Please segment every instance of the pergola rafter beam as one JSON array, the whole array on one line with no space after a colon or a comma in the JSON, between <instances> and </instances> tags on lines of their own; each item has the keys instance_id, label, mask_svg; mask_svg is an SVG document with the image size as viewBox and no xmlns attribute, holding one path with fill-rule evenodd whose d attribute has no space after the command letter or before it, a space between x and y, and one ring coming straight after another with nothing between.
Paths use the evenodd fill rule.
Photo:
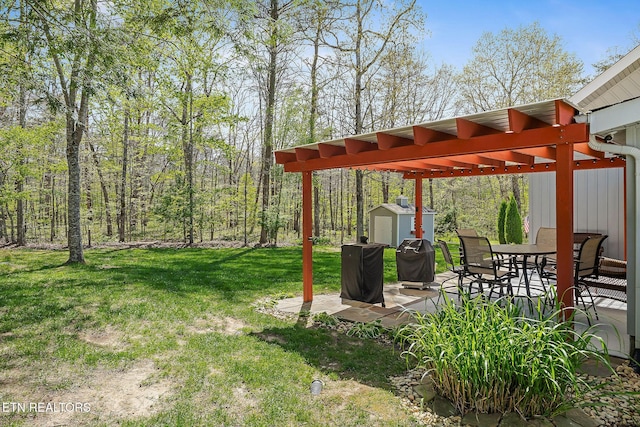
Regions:
<instances>
[{"instance_id":1,"label":"pergola rafter beam","mask_svg":"<svg viewBox=\"0 0 640 427\"><path fill-rule=\"evenodd\" d=\"M418 176L425 178L446 178L457 177L480 176L488 176L521 173L552 172L556 172L556 164L552 162L547 163L541 163L529 166L525 165L516 165L501 167L476 167L465 169L450 169L445 171L435 170L426 170L421 172L415 171L408 171L403 174L403 178L408 179L414 179ZM625 167L627 162L621 158L609 158L601 160L594 159L574 161L574 170L583 170Z\"/></svg>"},{"instance_id":2,"label":"pergola rafter beam","mask_svg":"<svg viewBox=\"0 0 640 427\"><path fill-rule=\"evenodd\" d=\"M548 123L514 109L507 109L510 130L514 132L519 133L525 130L545 127L550 125Z\"/></svg>"},{"instance_id":3,"label":"pergola rafter beam","mask_svg":"<svg viewBox=\"0 0 640 427\"><path fill-rule=\"evenodd\" d=\"M467 141L455 140L443 141L430 143L423 146L415 145L399 147L387 150L377 150L375 144L353 139L345 139L346 150L348 154L335 156L330 158L320 158L312 159L302 162L284 163L285 171L290 172L371 165L378 163L387 163L425 159L426 160L457 155L472 154L484 155L487 153L514 150L530 155L538 155L542 157L549 154L550 147L546 146L542 147L540 141L545 141L545 145L563 143L583 142L588 140L588 124L572 124L567 126L557 127L550 127L528 130L518 133L504 133L475 137ZM359 156L349 156L355 153ZM528 149L537 149L532 152Z\"/></svg>"},{"instance_id":4,"label":"pergola rafter beam","mask_svg":"<svg viewBox=\"0 0 640 427\"><path fill-rule=\"evenodd\" d=\"M392 148L405 146L414 144L414 141L412 139L406 138L399 136L380 132L376 134L378 145L379 150L387 150Z\"/></svg>"},{"instance_id":5,"label":"pergola rafter beam","mask_svg":"<svg viewBox=\"0 0 640 427\"><path fill-rule=\"evenodd\" d=\"M459 139L465 140L480 136L495 135L501 133L501 131L466 119L460 118L456 118L457 135Z\"/></svg>"},{"instance_id":6,"label":"pergola rafter beam","mask_svg":"<svg viewBox=\"0 0 640 427\"><path fill-rule=\"evenodd\" d=\"M433 142L437 142L449 140L454 140L458 138L454 135L436 130L422 127L420 126L413 126L414 144L422 146Z\"/></svg>"},{"instance_id":7,"label":"pergola rafter beam","mask_svg":"<svg viewBox=\"0 0 640 427\"><path fill-rule=\"evenodd\" d=\"M345 138L344 141L346 150L346 154L351 155L372 151L377 151L378 148L376 144L365 141L349 138Z\"/></svg>"},{"instance_id":8,"label":"pergola rafter beam","mask_svg":"<svg viewBox=\"0 0 640 427\"><path fill-rule=\"evenodd\" d=\"M346 155L346 147L344 146L335 145L323 143L318 143L318 149L321 158L328 158L340 155Z\"/></svg>"},{"instance_id":9,"label":"pergola rafter beam","mask_svg":"<svg viewBox=\"0 0 640 427\"><path fill-rule=\"evenodd\" d=\"M518 152L514 151L503 151L499 152L484 153L483 157L498 160L526 165L531 165L535 163L535 156L533 156Z\"/></svg>"},{"instance_id":10,"label":"pergola rafter beam","mask_svg":"<svg viewBox=\"0 0 640 427\"><path fill-rule=\"evenodd\" d=\"M604 159L605 157L605 153L603 152L594 150L590 147L589 147L588 143L577 143L575 144L574 145L574 151L581 153L594 158Z\"/></svg>"},{"instance_id":11,"label":"pergola rafter beam","mask_svg":"<svg viewBox=\"0 0 640 427\"><path fill-rule=\"evenodd\" d=\"M551 160L555 161L556 157L556 151L555 147L550 147L547 146L543 147L528 148L520 149L515 151L519 153L535 157L539 157L544 159Z\"/></svg>"},{"instance_id":12,"label":"pergola rafter beam","mask_svg":"<svg viewBox=\"0 0 640 427\"><path fill-rule=\"evenodd\" d=\"M317 150L306 148L302 148L296 147L295 149L296 159L299 161L306 161L308 160L320 158L320 155L319 150Z\"/></svg>"}]
</instances>

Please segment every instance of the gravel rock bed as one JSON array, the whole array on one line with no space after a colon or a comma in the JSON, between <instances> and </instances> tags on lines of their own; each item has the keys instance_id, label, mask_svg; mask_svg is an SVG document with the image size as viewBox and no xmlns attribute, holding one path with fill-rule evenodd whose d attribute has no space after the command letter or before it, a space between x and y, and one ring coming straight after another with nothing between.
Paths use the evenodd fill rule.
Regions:
<instances>
[{"instance_id":1,"label":"gravel rock bed","mask_svg":"<svg viewBox=\"0 0 640 427\"><path fill-rule=\"evenodd\" d=\"M594 389L582 397L578 405L594 421L594 425L610 427L635 427L640 426L640 375L636 374L629 365L621 365L616 368L617 376L603 377L588 375L582 375L582 379ZM435 414L428 408L423 408L420 402L421 398L416 391L416 387L421 384L423 380L424 370L414 369L407 371L405 375L390 378L391 383L395 386L406 407L415 414L418 419L426 425L433 426L463 426L461 416L454 416L445 418Z\"/></svg>"}]
</instances>

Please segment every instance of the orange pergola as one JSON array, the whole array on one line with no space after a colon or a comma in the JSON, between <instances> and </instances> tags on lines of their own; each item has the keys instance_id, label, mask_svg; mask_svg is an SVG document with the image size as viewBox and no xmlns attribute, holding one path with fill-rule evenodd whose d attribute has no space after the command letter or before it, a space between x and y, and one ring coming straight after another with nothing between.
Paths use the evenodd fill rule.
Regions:
<instances>
[{"instance_id":1,"label":"orange pergola","mask_svg":"<svg viewBox=\"0 0 640 427\"><path fill-rule=\"evenodd\" d=\"M283 165L285 172L298 172L302 173L303 273L303 300L310 303L313 299L312 246L312 171L347 168L399 172L406 179L415 179L415 204L417 213L422 211L422 180L426 178L440 178L556 171L556 206L558 294L564 307L573 307L573 293L568 291L573 285L573 194L575 170L602 168L625 167L625 159L618 157L612 157L589 148L589 124L576 122L577 109L564 99L556 99L542 102L386 130L284 149L275 152L276 162ZM415 215L416 238L422 238L422 215Z\"/></svg>"}]
</instances>

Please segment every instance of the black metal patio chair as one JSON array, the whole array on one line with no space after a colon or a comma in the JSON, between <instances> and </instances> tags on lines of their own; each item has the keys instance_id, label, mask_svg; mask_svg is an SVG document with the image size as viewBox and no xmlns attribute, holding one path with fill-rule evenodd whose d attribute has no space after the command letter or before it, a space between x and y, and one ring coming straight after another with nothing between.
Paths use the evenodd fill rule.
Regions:
<instances>
[{"instance_id":1,"label":"black metal patio chair","mask_svg":"<svg viewBox=\"0 0 640 427\"><path fill-rule=\"evenodd\" d=\"M465 254L464 261L465 274L469 275L472 279L472 283L478 283L481 293L483 290L483 284L487 284L490 288L489 299L496 288L499 288L499 296L502 297L506 295L513 296L513 289L511 283L511 279L518 277L518 272L515 257L500 258L492 252L490 241L485 237L467 236L459 236Z\"/></svg>"}]
</instances>

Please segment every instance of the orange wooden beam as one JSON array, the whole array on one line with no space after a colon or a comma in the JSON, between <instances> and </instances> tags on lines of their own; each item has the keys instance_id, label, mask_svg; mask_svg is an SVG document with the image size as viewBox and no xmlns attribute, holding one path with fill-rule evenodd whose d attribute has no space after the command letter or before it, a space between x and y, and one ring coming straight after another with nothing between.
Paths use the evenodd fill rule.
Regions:
<instances>
[{"instance_id":1,"label":"orange wooden beam","mask_svg":"<svg viewBox=\"0 0 640 427\"><path fill-rule=\"evenodd\" d=\"M543 121L514 109L508 109L507 112L508 113L509 127L513 132L519 133L525 130L545 127L550 125Z\"/></svg>"},{"instance_id":2,"label":"orange wooden beam","mask_svg":"<svg viewBox=\"0 0 640 427\"><path fill-rule=\"evenodd\" d=\"M573 311L574 303L573 256L573 193L574 189L573 156L574 152L571 144L567 143L557 145L556 174L556 219L557 241L557 293L561 308L567 310L562 312L564 320L569 319Z\"/></svg>"},{"instance_id":3,"label":"orange wooden beam","mask_svg":"<svg viewBox=\"0 0 640 427\"><path fill-rule=\"evenodd\" d=\"M503 133L502 131L480 124L474 122L469 120L460 118L456 118L456 122L457 132L458 138L464 140L480 136L493 135Z\"/></svg>"},{"instance_id":4,"label":"orange wooden beam","mask_svg":"<svg viewBox=\"0 0 640 427\"><path fill-rule=\"evenodd\" d=\"M422 146L429 143L450 140L455 140L457 137L454 135L439 131L418 126L413 126L414 140L414 144Z\"/></svg>"},{"instance_id":5,"label":"orange wooden beam","mask_svg":"<svg viewBox=\"0 0 640 427\"><path fill-rule=\"evenodd\" d=\"M420 159L431 159L466 154L479 154L512 150L523 152L532 148L553 149L548 145L553 145L563 142L583 142L588 140L588 124L573 124L568 126L556 127L550 127L528 130L518 133L504 133L482 136L467 141L455 140L435 142L422 146L416 145L400 147L387 150L376 150L377 144L364 143L373 146L367 151L358 152L357 155L342 155L324 159L320 158L309 160L305 162L292 162L283 164L286 172L299 172L305 170L315 170L353 167L379 163L390 163L398 161L408 161ZM344 139L347 146L347 153L349 153L349 141L358 141L356 140Z\"/></svg>"},{"instance_id":6,"label":"orange wooden beam","mask_svg":"<svg viewBox=\"0 0 640 427\"><path fill-rule=\"evenodd\" d=\"M555 147L550 147L548 146L546 147L526 148L517 150L518 153L527 155L535 157L539 157L550 160L556 160L556 151Z\"/></svg>"},{"instance_id":7,"label":"orange wooden beam","mask_svg":"<svg viewBox=\"0 0 640 427\"><path fill-rule=\"evenodd\" d=\"M403 176L406 179L415 179L415 175L420 175L424 178L446 178L468 176L485 176L523 173L552 172L556 171L556 163L552 162L529 165L514 165L502 167L478 167L463 169L455 169L441 170L427 169L421 172L415 168L411 171L406 171ZM574 161L574 170L582 170L626 167L626 161L621 158L609 158L602 160L590 160ZM387 166L391 167L392 163Z\"/></svg>"},{"instance_id":8,"label":"orange wooden beam","mask_svg":"<svg viewBox=\"0 0 640 427\"><path fill-rule=\"evenodd\" d=\"M296 154L287 152L276 151L275 154L275 158L277 163L279 164L283 164L287 163L294 162L297 160Z\"/></svg>"},{"instance_id":9,"label":"orange wooden beam","mask_svg":"<svg viewBox=\"0 0 640 427\"><path fill-rule=\"evenodd\" d=\"M306 171L302 173L302 249L303 255L302 259L303 281L303 302L311 302L313 299L313 259L312 236L312 172Z\"/></svg>"},{"instance_id":10,"label":"orange wooden beam","mask_svg":"<svg viewBox=\"0 0 640 427\"><path fill-rule=\"evenodd\" d=\"M535 163L535 157L530 155L513 151L503 151L499 152L485 153L482 155L485 157L503 161L517 163L527 165L531 165Z\"/></svg>"},{"instance_id":11,"label":"orange wooden beam","mask_svg":"<svg viewBox=\"0 0 640 427\"><path fill-rule=\"evenodd\" d=\"M385 164L378 164L362 166L357 166L352 169L365 170L383 171L400 172L409 172L423 169L424 168L414 166L414 167L409 166L399 163L389 163Z\"/></svg>"},{"instance_id":12,"label":"orange wooden beam","mask_svg":"<svg viewBox=\"0 0 640 427\"><path fill-rule=\"evenodd\" d=\"M349 138L345 138L344 140L347 154L352 155L370 151L377 150L377 144L374 144L367 141L358 140Z\"/></svg>"},{"instance_id":13,"label":"orange wooden beam","mask_svg":"<svg viewBox=\"0 0 640 427\"><path fill-rule=\"evenodd\" d=\"M441 165L430 162L417 160L413 161L407 161L391 163L386 163L366 166L368 167L373 166L380 170L394 170L399 172L410 171L433 170L446 170L452 168L450 167Z\"/></svg>"},{"instance_id":14,"label":"orange wooden beam","mask_svg":"<svg viewBox=\"0 0 640 427\"><path fill-rule=\"evenodd\" d=\"M295 149L296 157L297 161L306 161L308 160L320 158L320 154L318 150L311 149L307 148L302 148L296 147Z\"/></svg>"},{"instance_id":15,"label":"orange wooden beam","mask_svg":"<svg viewBox=\"0 0 640 427\"><path fill-rule=\"evenodd\" d=\"M321 158L328 158L340 155L346 154L346 149L344 146L340 146L324 143L318 143L318 149Z\"/></svg>"},{"instance_id":16,"label":"orange wooden beam","mask_svg":"<svg viewBox=\"0 0 640 427\"><path fill-rule=\"evenodd\" d=\"M561 126L572 124L574 121L574 117L577 113L576 109L570 105L561 100L555 100L556 114L556 124Z\"/></svg>"},{"instance_id":17,"label":"orange wooden beam","mask_svg":"<svg viewBox=\"0 0 640 427\"><path fill-rule=\"evenodd\" d=\"M449 159L473 165L474 166L484 165L486 166L505 167L505 162L491 158L487 156L483 156L471 154L470 155L454 156L449 158Z\"/></svg>"},{"instance_id":18,"label":"orange wooden beam","mask_svg":"<svg viewBox=\"0 0 640 427\"><path fill-rule=\"evenodd\" d=\"M379 150L387 150L392 148L410 145L414 145L414 141L411 139L389 134L379 132L376 134L378 146Z\"/></svg>"},{"instance_id":19,"label":"orange wooden beam","mask_svg":"<svg viewBox=\"0 0 640 427\"><path fill-rule=\"evenodd\" d=\"M603 159L605 158L605 153L600 151L593 150L588 144L587 142L583 143L575 143L574 146L574 151L576 151L589 156L591 157Z\"/></svg>"}]
</instances>

